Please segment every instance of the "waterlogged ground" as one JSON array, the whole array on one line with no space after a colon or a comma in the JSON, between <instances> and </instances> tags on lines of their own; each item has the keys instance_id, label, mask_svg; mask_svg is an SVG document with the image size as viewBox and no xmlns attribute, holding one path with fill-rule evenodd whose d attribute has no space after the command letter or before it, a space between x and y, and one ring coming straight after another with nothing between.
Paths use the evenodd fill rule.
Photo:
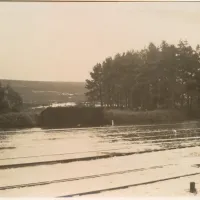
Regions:
<instances>
[{"instance_id":1,"label":"waterlogged ground","mask_svg":"<svg viewBox=\"0 0 200 200\"><path fill-rule=\"evenodd\" d=\"M23 196L28 197L35 196L45 197L74 196L78 195L95 197L130 196L156 196L193 195L188 192L190 181L195 181L197 189L200 191L200 166L200 124L196 122L189 122L179 124L167 125L116 127L91 128L87 129L73 129L51 130L32 129L13 131L0 131L0 197L6 197ZM171 130L176 128L176 134Z\"/></svg>"}]
</instances>

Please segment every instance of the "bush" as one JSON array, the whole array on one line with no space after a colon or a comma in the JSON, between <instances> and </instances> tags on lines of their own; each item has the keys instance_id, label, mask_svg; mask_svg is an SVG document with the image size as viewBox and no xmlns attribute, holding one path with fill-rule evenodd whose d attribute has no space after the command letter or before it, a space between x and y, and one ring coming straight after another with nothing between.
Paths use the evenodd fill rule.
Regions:
<instances>
[{"instance_id":1,"label":"bush","mask_svg":"<svg viewBox=\"0 0 200 200\"><path fill-rule=\"evenodd\" d=\"M187 118L186 114L183 113L177 110L164 110L144 111L138 111L122 110L113 109L109 110L106 110L104 111L105 117L111 124L111 120L114 120L115 124L118 125L138 124L147 124L166 123L170 123L182 121L186 120Z\"/></svg>"},{"instance_id":2,"label":"bush","mask_svg":"<svg viewBox=\"0 0 200 200\"><path fill-rule=\"evenodd\" d=\"M1 114L0 117L0 127L3 128L29 128L34 127L38 125L37 120L37 115L33 113L8 113L6 114Z\"/></svg>"},{"instance_id":3,"label":"bush","mask_svg":"<svg viewBox=\"0 0 200 200\"><path fill-rule=\"evenodd\" d=\"M103 109L101 108L87 107L58 107L54 108L50 107L46 109L40 114L39 120L39 124L43 127L55 128L60 127L82 127L101 126L106 124L106 122L104 116Z\"/></svg>"}]
</instances>

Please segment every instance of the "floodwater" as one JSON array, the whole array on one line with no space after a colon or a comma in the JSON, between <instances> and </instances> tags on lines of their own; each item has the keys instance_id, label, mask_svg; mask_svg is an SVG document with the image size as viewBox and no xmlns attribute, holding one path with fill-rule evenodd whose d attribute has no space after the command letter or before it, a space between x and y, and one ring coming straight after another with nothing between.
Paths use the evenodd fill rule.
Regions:
<instances>
[{"instance_id":1,"label":"floodwater","mask_svg":"<svg viewBox=\"0 0 200 200\"><path fill-rule=\"evenodd\" d=\"M115 127L64 129L51 130L33 129L0 131L0 197L32 197L30 196L40 197L76 196L77 195L96 197L107 196L148 196L157 195L161 196L182 195L191 195L188 191L190 180L196 180L197 184L200 176L200 168L196 166L200 164L200 122L185 122L187 123L158 125ZM170 188L175 183L181 186ZM172 131L174 128L176 132Z\"/></svg>"},{"instance_id":2,"label":"floodwater","mask_svg":"<svg viewBox=\"0 0 200 200\"><path fill-rule=\"evenodd\" d=\"M65 107L76 106L76 103L74 102L68 102L66 103L53 103L50 105L45 106L41 106L33 107L33 109L38 109L45 108L43 109L50 107Z\"/></svg>"}]
</instances>

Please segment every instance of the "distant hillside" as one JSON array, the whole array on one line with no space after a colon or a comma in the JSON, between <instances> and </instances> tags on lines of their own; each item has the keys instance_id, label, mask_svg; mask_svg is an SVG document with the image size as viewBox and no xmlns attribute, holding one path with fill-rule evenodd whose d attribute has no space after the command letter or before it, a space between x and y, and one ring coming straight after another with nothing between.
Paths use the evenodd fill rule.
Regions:
<instances>
[{"instance_id":1,"label":"distant hillside","mask_svg":"<svg viewBox=\"0 0 200 200\"><path fill-rule=\"evenodd\" d=\"M85 96L84 94L86 91L84 82L52 82L32 81L10 80L1 80L2 84L8 84L17 92L22 96L23 100L26 103L41 104L48 104L54 102L66 102L71 101L76 102L85 100Z\"/></svg>"}]
</instances>

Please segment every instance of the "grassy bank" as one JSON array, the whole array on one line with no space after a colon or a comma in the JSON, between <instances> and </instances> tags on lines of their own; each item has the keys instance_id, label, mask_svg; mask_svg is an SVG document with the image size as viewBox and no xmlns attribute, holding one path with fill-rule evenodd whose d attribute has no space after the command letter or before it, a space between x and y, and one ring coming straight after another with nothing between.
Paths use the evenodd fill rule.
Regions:
<instances>
[{"instance_id":1,"label":"grassy bank","mask_svg":"<svg viewBox=\"0 0 200 200\"><path fill-rule=\"evenodd\" d=\"M151 124L174 123L186 121L191 119L186 112L181 111L177 110L165 110L143 111L120 110L118 109L107 109L87 107L72 107L64 108L61 107L57 108L48 108L41 113L40 118L40 126L48 128L58 128L62 127L64 128L87 127L95 127L107 125L111 125L113 119L115 124L116 125L130 125Z\"/></svg>"},{"instance_id":2,"label":"grassy bank","mask_svg":"<svg viewBox=\"0 0 200 200\"><path fill-rule=\"evenodd\" d=\"M111 122L113 119L115 123L115 125L125 125L144 124L154 124L169 123L182 122L189 119L186 113L176 110L164 110L144 111L139 111L121 110L112 109L110 110L104 110L105 118Z\"/></svg>"},{"instance_id":3,"label":"grassy bank","mask_svg":"<svg viewBox=\"0 0 200 200\"><path fill-rule=\"evenodd\" d=\"M69 127L76 128L78 123L82 125L79 127L86 127L107 125L112 123L112 120L114 120L115 125L136 125L153 124L172 123L183 122L191 119L186 112L175 110L165 110L143 111L132 111L128 110L108 109L104 109L102 114L102 109L97 109L95 112L90 109L86 108L80 110L79 112L77 108L73 108L69 110L65 108L60 108L54 109L50 108L52 109L47 109L45 116L45 121L43 125L50 128L53 127L55 128L60 127L66 128ZM33 111L29 111L17 113L9 113L0 115L0 129L15 128L22 128L43 127L39 120L41 118L41 114L40 117L38 111ZM195 119L199 119L196 116Z\"/></svg>"},{"instance_id":4,"label":"grassy bank","mask_svg":"<svg viewBox=\"0 0 200 200\"><path fill-rule=\"evenodd\" d=\"M30 128L35 127L39 124L37 123L38 115L38 114L34 112L20 112L18 113L11 113L1 114L0 117L0 129L17 128Z\"/></svg>"}]
</instances>

